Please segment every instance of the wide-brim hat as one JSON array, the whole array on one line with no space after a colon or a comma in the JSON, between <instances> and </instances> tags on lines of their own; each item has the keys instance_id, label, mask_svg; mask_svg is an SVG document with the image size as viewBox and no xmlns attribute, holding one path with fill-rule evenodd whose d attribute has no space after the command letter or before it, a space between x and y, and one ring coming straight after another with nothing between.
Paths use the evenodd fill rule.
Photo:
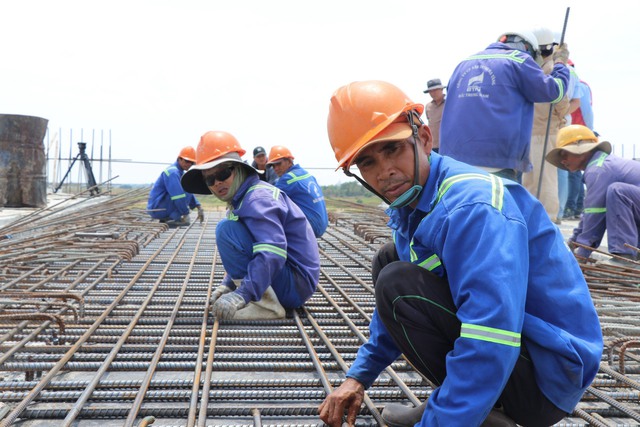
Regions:
<instances>
[{"instance_id":1,"label":"wide-brim hat","mask_svg":"<svg viewBox=\"0 0 640 427\"><path fill-rule=\"evenodd\" d=\"M258 170L242 160L240 156L237 152L229 152L209 162L198 165L191 166L187 172L181 177L181 184L184 190L190 193L207 195L212 194L203 177L202 171L210 169L224 163L237 163L248 170L251 173L256 173L261 174L263 171Z\"/></svg>"},{"instance_id":2,"label":"wide-brim hat","mask_svg":"<svg viewBox=\"0 0 640 427\"><path fill-rule=\"evenodd\" d=\"M563 150L573 154L578 155L597 150L606 152L607 154L611 153L612 149L611 143L607 141L579 140L581 141L576 141L563 145L557 147L551 150L545 157L546 161L547 161L558 168L565 170L569 170L561 163L561 153Z\"/></svg>"},{"instance_id":3,"label":"wide-brim hat","mask_svg":"<svg viewBox=\"0 0 640 427\"><path fill-rule=\"evenodd\" d=\"M432 90L439 89L444 89L446 86L443 85L440 79L432 79L427 82L427 87L423 92L423 93L427 93Z\"/></svg>"}]
</instances>

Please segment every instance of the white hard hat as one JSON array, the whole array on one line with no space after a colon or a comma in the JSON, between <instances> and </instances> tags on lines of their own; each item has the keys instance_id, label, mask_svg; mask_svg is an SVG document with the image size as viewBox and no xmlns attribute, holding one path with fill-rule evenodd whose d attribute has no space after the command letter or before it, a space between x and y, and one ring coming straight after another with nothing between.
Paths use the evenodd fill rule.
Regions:
<instances>
[{"instance_id":1,"label":"white hard hat","mask_svg":"<svg viewBox=\"0 0 640 427\"><path fill-rule=\"evenodd\" d=\"M498 37L498 41L502 41L503 37L514 36L518 36L525 41L530 44L534 51L538 51L539 50L538 46L538 42L536 37L534 33L530 31L522 30L524 31L520 31L504 32Z\"/></svg>"},{"instance_id":2,"label":"white hard hat","mask_svg":"<svg viewBox=\"0 0 640 427\"><path fill-rule=\"evenodd\" d=\"M554 36L553 32L549 29L545 27L539 27L532 30L536 38L540 49L547 50L551 50L554 43Z\"/></svg>"}]
</instances>

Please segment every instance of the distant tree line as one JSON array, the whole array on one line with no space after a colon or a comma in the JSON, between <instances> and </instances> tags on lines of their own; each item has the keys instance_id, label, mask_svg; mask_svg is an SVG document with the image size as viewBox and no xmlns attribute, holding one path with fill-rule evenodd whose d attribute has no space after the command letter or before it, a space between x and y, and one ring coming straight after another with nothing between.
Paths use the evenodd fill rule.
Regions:
<instances>
[{"instance_id":1,"label":"distant tree line","mask_svg":"<svg viewBox=\"0 0 640 427\"><path fill-rule=\"evenodd\" d=\"M372 194L362 186L359 182L355 181L351 181L337 185L322 186L323 195L326 197L340 198L341 197L372 197Z\"/></svg>"}]
</instances>

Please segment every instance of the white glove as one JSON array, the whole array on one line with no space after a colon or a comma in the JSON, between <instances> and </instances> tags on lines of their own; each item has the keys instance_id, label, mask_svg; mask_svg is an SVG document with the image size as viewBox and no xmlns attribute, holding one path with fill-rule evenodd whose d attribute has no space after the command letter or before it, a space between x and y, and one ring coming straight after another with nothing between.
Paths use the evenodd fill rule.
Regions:
<instances>
[{"instance_id":1,"label":"white glove","mask_svg":"<svg viewBox=\"0 0 640 427\"><path fill-rule=\"evenodd\" d=\"M219 297L227 293L232 292L232 289L224 285L219 285L212 293L211 301L210 302L210 306L212 307L214 303L218 300Z\"/></svg>"},{"instance_id":2,"label":"white glove","mask_svg":"<svg viewBox=\"0 0 640 427\"><path fill-rule=\"evenodd\" d=\"M231 292L223 295L215 302L212 308L213 316L219 319L230 319L234 317L237 311L246 306L247 304L242 296L235 292Z\"/></svg>"}]
</instances>

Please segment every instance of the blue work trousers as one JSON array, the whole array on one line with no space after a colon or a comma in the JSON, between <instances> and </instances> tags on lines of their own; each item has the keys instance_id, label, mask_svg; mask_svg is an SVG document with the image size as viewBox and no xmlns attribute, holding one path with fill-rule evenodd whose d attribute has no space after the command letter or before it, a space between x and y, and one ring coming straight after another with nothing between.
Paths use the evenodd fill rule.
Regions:
<instances>
[{"instance_id":1,"label":"blue work trousers","mask_svg":"<svg viewBox=\"0 0 640 427\"><path fill-rule=\"evenodd\" d=\"M241 222L224 219L217 224L216 231L216 242L221 259L226 272L234 279L242 279L247 276L249 263L253 260L253 249L254 241L247 227ZM276 294L281 305L288 309L301 307L305 303L296 291L298 283L304 283L303 277L294 266L287 262L270 284Z\"/></svg>"}]
</instances>

